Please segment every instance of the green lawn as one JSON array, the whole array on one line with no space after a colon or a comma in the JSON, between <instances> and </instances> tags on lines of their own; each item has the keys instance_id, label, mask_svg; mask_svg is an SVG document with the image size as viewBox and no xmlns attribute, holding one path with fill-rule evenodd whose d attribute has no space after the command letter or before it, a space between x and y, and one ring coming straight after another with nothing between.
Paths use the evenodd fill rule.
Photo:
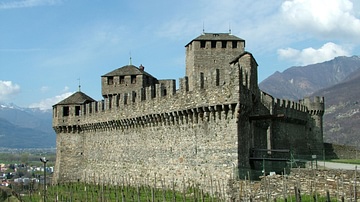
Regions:
<instances>
[{"instance_id":1,"label":"green lawn","mask_svg":"<svg viewBox=\"0 0 360 202\"><path fill-rule=\"evenodd\" d=\"M329 161L332 162L343 163L354 164L359 164L360 166L360 159L333 159Z\"/></svg>"}]
</instances>

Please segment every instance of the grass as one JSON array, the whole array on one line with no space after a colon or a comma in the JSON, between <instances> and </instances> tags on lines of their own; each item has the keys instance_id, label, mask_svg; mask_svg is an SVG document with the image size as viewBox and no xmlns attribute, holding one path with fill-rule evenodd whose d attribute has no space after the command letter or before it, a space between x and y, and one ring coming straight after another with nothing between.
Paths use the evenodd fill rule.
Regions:
<instances>
[{"instance_id":1,"label":"grass","mask_svg":"<svg viewBox=\"0 0 360 202\"><path fill-rule=\"evenodd\" d=\"M352 164L356 164L360 165L360 159L333 159L329 160L330 162L343 163Z\"/></svg>"}]
</instances>

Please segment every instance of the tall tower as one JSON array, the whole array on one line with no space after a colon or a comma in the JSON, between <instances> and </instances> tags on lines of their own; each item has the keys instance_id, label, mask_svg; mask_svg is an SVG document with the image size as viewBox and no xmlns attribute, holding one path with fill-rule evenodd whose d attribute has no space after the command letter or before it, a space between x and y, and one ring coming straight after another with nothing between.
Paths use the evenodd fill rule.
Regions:
<instances>
[{"instance_id":1,"label":"tall tower","mask_svg":"<svg viewBox=\"0 0 360 202\"><path fill-rule=\"evenodd\" d=\"M198 84L199 86L199 81L208 75L215 74L218 76L224 75L222 72L224 66L228 66L233 59L238 56L244 52L245 44L245 40L242 39L228 33L204 33L191 41L186 45L186 75L189 80L189 90L192 91ZM219 80L224 80L220 78Z\"/></svg>"}]
</instances>

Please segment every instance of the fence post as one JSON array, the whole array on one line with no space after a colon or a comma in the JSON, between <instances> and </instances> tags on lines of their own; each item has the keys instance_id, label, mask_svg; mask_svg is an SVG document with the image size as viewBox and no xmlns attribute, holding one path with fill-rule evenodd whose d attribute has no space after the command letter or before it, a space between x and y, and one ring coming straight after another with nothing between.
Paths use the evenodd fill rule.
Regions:
<instances>
[{"instance_id":1,"label":"fence post","mask_svg":"<svg viewBox=\"0 0 360 202\"><path fill-rule=\"evenodd\" d=\"M357 166L355 166L355 170L354 181L354 202L357 202L357 190L356 186L357 180Z\"/></svg>"},{"instance_id":2,"label":"fence post","mask_svg":"<svg viewBox=\"0 0 360 202\"><path fill-rule=\"evenodd\" d=\"M327 202L331 202L329 191L329 190L326 191L327 197Z\"/></svg>"}]
</instances>

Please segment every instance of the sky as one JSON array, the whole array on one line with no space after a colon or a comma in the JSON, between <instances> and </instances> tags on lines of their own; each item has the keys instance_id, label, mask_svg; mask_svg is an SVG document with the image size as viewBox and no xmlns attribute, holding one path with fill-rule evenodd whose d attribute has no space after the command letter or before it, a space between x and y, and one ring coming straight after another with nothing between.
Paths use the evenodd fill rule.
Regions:
<instances>
[{"instance_id":1,"label":"sky","mask_svg":"<svg viewBox=\"0 0 360 202\"><path fill-rule=\"evenodd\" d=\"M159 79L178 79L185 76L185 45L204 31L208 33L231 33L246 40L246 51L251 52L259 65L258 70L260 82L277 71L281 72L292 66L300 66L327 61L339 56L360 55L360 1L356 0L204 0L154 0L150 1L140 0L0 0L0 103L12 103L18 106L45 109L51 109L53 105L77 91L80 83L82 92L97 100L101 100L101 76L111 71L131 63L137 66L142 64L147 72Z\"/></svg>"}]
</instances>

